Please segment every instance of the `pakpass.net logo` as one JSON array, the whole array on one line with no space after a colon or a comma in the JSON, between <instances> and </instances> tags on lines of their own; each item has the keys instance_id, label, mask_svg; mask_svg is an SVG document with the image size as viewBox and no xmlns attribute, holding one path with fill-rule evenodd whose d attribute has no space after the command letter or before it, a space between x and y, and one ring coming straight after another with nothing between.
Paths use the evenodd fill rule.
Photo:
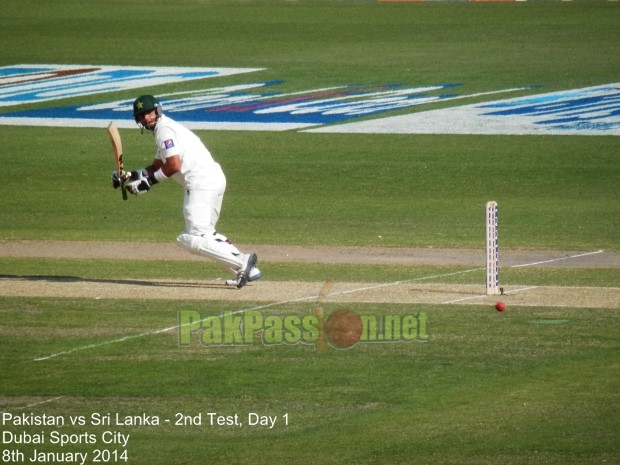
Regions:
<instances>
[{"instance_id":1,"label":"pakpass.net logo","mask_svg":"<svg viewBox=\"0 0 620 465\"><path fill-rule=\"evenodd\" d=\"M224 311L217 315L203 315L197 310L182 310L178 312L179 347L189 347L198 339L203 346L249 346L259 342L265 345L293 345L301 343L314 346L316 351L326 351L330 347L337 349L348 349L360 343L428 341L428 317L426 312L398 315L360 315L350 309L340 309L331 313L326 319L319 303L332 285L329 280L319 295L312 310L308 314L266 315L260 310Z\"/></svg>"}]
</instances>

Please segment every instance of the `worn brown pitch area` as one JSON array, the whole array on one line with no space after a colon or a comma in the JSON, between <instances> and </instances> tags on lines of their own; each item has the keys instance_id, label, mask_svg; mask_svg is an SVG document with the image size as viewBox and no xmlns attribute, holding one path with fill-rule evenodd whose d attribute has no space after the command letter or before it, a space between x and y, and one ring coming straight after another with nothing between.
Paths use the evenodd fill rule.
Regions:
<instances>
[{"instance_id":1,"label":"worn brown pitch area","mask_svg":"<svg viewBox=\"0 0 620 465\"><path fill-rule=\"evenodd\" d=\"M268 305L290 302L313 302L325 282L274 282L266 278L251 284L240 290L226 286L223 280L212 281L119 279L115 280L50 277L29 277L5 276L0 279L0 295L11 296L74 297L98 299L133 298L153 299L222 300L261 303ZM536 306L620 308L620 288L598 287L530 286L511 286L503 296L486 296L484 285L437 284L438 278L433 280L418 277L393 283L335 283L325 301L337 302L408 303L492 305L498 300L504 300L508 306ZM263 245L250 248L258 253L262 262L339 263L461 265L468 265L474 268L483 266L484 257L480 250L469 249L324 247L275 246ZM91 258L117 258L120 249L125 259L201 260L170 244L130 243L120 247L118 243L101 242L29 241L2 241L0 245L0 257ZM601 251L590 253L563 251L509 250L502 253L502 263L506 266L523 265L586 268L604 267L615 268L620 267L620 254Z\"/></svg>"}]
</instances>

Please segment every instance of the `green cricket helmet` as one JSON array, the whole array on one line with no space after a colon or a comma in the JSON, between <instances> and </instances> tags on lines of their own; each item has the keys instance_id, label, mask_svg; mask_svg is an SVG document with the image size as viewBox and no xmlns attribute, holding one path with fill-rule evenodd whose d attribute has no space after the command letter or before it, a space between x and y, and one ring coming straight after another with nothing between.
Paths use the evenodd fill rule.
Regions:
<instances>
[{"instance_id":1,"label":"green cricket helmet","mask_svg":"<svg viewBox=\"0 0 620 465\"><path fill-rule=\"evenodd\" d=\"M133 104L133 113L136 123L140 124L140 117L144 114L156 109L158 117L162 115L162 107L160 103L154 96L150 95L142 95L135 100Z\"/></svg>"}]
</instances>

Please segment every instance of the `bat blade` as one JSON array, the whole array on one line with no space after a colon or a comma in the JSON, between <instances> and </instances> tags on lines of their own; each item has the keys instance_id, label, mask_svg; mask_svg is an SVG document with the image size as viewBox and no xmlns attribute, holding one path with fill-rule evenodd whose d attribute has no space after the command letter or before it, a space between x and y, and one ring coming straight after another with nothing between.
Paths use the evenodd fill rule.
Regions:
<instances>
[{"instance_id":1,"label":"bat blade","mask_svg":"<svg viewBox=\"0 0 620 465\"><path fill-rule=\"evenodd\" d=\"M113 121L108 124L107 130L108 136L112 146L113 154L118 175L121 180L121 189L123 200L127 200L127 194L125 186L125 174L123 162L123 156L122 141L118 129Z\"/></svg>"}]
</instances>

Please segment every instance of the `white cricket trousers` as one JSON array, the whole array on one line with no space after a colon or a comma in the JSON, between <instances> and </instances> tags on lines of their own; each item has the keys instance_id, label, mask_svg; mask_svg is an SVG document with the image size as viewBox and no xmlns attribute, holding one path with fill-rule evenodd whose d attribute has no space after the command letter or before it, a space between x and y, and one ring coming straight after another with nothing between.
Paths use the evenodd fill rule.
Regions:
<instances>
[{"instance_id":1,"label":"white cricket trousers","mask_svg":"<svg viewBox=\"0 0 620 465\"><path fill-rule=\"evenodd\" d=\"M186 190L183 205L183 211L185 222L185 230L177 238L177 243L191 253L209 258L216 261L235 274L239 271L243 264L239 250L228 241L226 237L216 232L216 226L220 213L224 194L226 187L226 180L223 174L219 178L217 183L210 185L208 189L194 189Z\"/></svg>"}]
</instances>

